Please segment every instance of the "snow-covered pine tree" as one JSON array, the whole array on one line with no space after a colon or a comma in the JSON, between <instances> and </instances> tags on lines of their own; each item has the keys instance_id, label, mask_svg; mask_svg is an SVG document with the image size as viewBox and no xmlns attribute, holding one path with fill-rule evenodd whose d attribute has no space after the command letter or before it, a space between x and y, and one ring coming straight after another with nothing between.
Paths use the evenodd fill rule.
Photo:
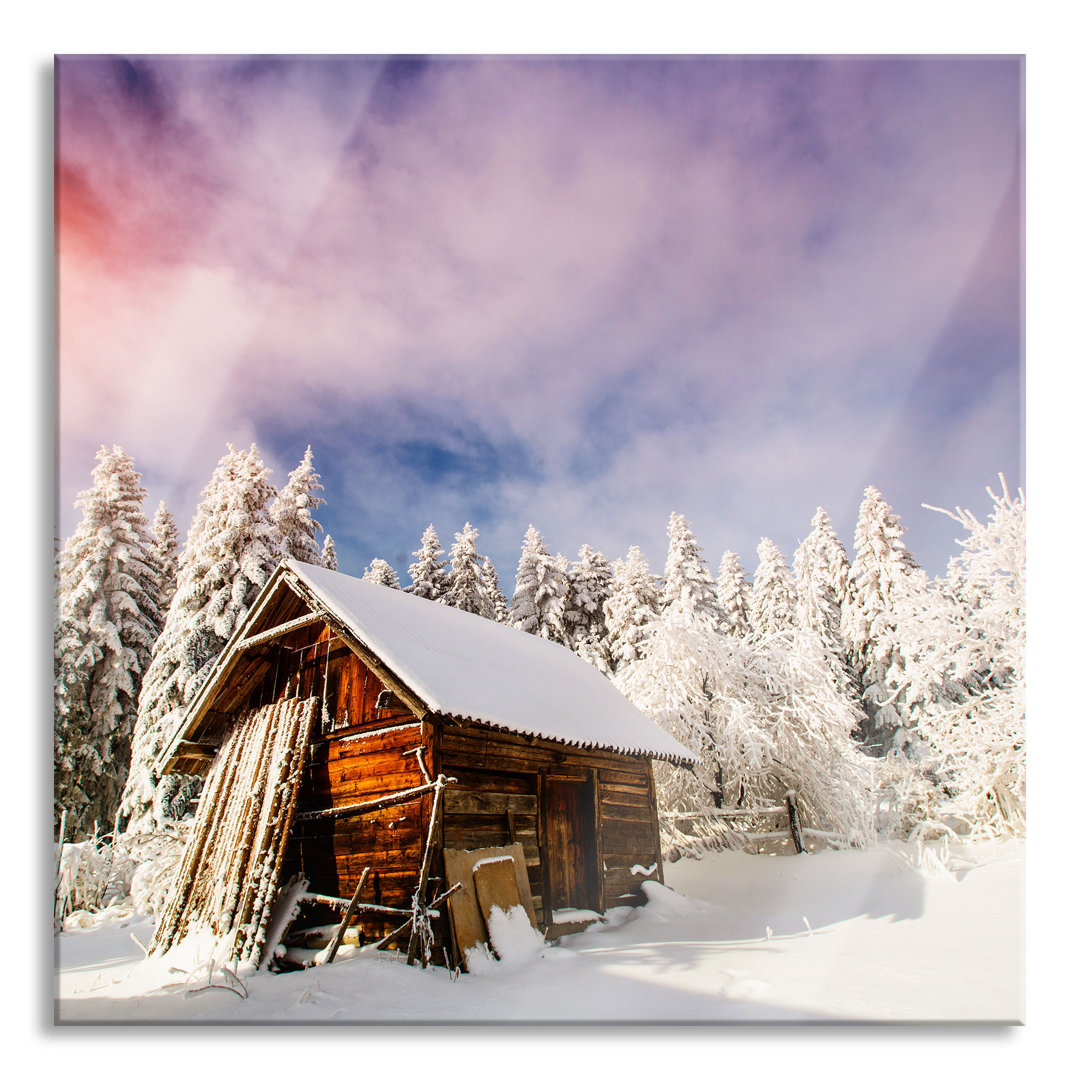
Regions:
<instances>
[{"instance_id":1,"label":"snow-covered pine tree","mask_svg":"<svg viewBox=\"0 0 1080 1080\"><path fill-rule=\"evenodd\" d=\"M179 538L174 519L165 502L161 501L154 516L152 527L155 553L161 565L160 607L163 621L176 589L176 582L178 570Z\"/></svg>"},{"instance_id":2,"label":"snow-covered pine tree","mask_svg":"<svg viewBox=\"0 0 1080 1080\"><path fill-rule=\"evenodd\" d=\"M881 755L891 748L903 749L910 741L912 722L904 692L911 676L906 671L901 646L903 635L897 613L902 604L918 603L917 594L926 590L926 577L901 539L905 531L898 516L874 486L866 487L855 531L855 555L850 574L851 587L841 611L841 625L850 663L860 692L865 716L860 732L868 753Z\"/></svg>"},{"instance_id":3,"label":"snow-covered pine tree","mask_svg":"<svg viewBox=\"0 0 1080 1080\"><path fill-rule=\"evenodd\" d=\"M680 601L685 610L699 615L715 632L723 622L723 614L720 608L715 587L696 537L683 515L671 512L667 530L669 545L665 566L662 605L665 609Z\"/></svg>"},{"instance_id":4,"label":"snow-covered pine tree","mask_svg":"<svg viewBox=\"0 0 1080 1080\"><path fill-rule=\"evenodd\" d=\"M447 582L446 571L446 561L439 558L443 553L434 525L429 523L422 536L420 548L413 553L417 561L409 566L409 572L413 583L403 590L429 600L438 600L445 590Z\"/></svg>"},{"instance_id":5,"label":"snow-covered pine tree","mask_svg":"<svg viewBox=\"0 0 1080 1080\"><path fill-rule=\"evenodd\" d=\"M132 749L132 766L121 804L129 832L146 831L167 820L183 817L198 786L195 781L169 774L159 780L153 775L153 762L182 719L183 708L192 700L210 667L280 560L281 536L268 514L277 494L255 444L246 451L229 446L201 495L181 557L175 594L143 682Z\"/></svg>"},{"instance_id":6,"label":"snow-covered pine tree","mask_svg":"<svg viewBox=\"0 0 1080 1080\"><path fill-rule=\"evenodd\" d=\"M783 554L772 540L764 536L757 547L758 563L751 592L749 615L752 636L759 640L767 636L794 628L796 600L794 578Z\"/></svg>"},{"instance_id":7,"label":"snow-covered pine tree","mask_svg":"<svg viewBox=\"0 0 1080 1080\"><path fill-rule=\"evenodd\" d=\"M482 586L491 604L492 618L499 623L506 623L508 618L508 601L501 588L496 568L488 556L484 556L481 568L481 578Z\"/></svg>"},{"instance_id":8,"label":"snow-covered pine tree","mask_svg":"<svg viewBox=\"0 0 1080 1080\"><path fill-rule=\"evenodd\" d=\"M338 563L334 541L328 532L324 538L320 559L320 563L324 568L335 571L338 571Z\"/></svg>"},{"instance_id":9,"label":"snow-covered pine tree","mask_svg":"<svg viewBox=\"0 0 1080 1080\"><path fill-rule=\"evenodd\" d=\"M450 550L446 589L439 601L445 604L492 620L495 615L492 600L484 588L481 575L482 565L476 546L478 531L467 522L461 532L455 533L455 541Z\"/></svg>"},{"instance_id":10,"label":"snow-covered pine tree","mask_svg":"<svg viewBox=\"0 0 1080 1080\"><path fill-rule=\"evenodd\" d=\"M858 699L853 674L847 662L845 645L841 628L841 609L850 575L850 564L845 550L824 509L819 507L813 519L811 532L796 550L793 562L796 598L796 627L819 635L837 681L838 689L846 695Z\"/></svg>"},{"instance_id":11,"label":"snow-covered pine tree","mask_svg":"<svg viewBox=\"0 0 1080 1080\"><path fill-rule=\"evenodd\" d=\"M539 532L531 524L525 534L516 577L516 586L509 604L509 624L515 627L559 643L565 643L565 630L563 620L567 589L565 572L561 572L556 558L549 553Z\"/></svg>"},{"instance_id":12,"label":"snow-covered pine tree","mask_svg":"<svg viewBox=\"0 0 1080 1080\"><path fill-rule=\"evenodd\" d=\"M395 589L401 589L397 573L389 563L380 558L376 557L372 561L362 576L363 580Z\"/></svg>"},{"instance_id":13,"label":"snow-covered pine tree","mask_svg":"<svg viewBox=\"0 0 1080 1080\"><path fill-rule=\"evenodd\" d=\"M719 604L724 617L719 630L731 636L744 637L750 633L750 619L749 614L751 590L751 584L737 554L731 550L725 551L718 568L716 580L716 588Z\"/></svg>"},{"instance_id":14,"label":"snow-covered pine tree","mask_svg":"<svg viewBox=\"0 0 1080 1080\"><path fill-rule=\"evenodd\" d=\"M656 576L652 574L639 548L632 545L625 559L617 559L612 568L611 596L603 605L607 635L603 646L611 667L616 672L629 663L641 658L647 628L658 615L660 608L660 589Z\"/></svg>"},{"instance_id":15,"label":"snow-covered pine tree","mask_svg":"<svg viewBox=\"0 0 1080 1080\"><path fill-rule=\"evenodd\" d=\"M529 633L537 634L540 627L540 609L537 601L540 584L546 572L545 560L551 559L540 534L531 523L523 539L522 551L516 573L515 588L508 603L508 621L510 625Z\"/></svg>"},{"instance_id":16,"label":"snow-covered pine tree","mask_svg":"<svg viewBox=\"0 0 1080 1080\"><path fill-rule=\"evenodd\" d=\"M99 448L92 487L77 497L84 516L61 554L57 601L55 713L56 759L55 779L56 819L67 809L69 838L85 838L99 822L103 830L112 827L128 775L139 693L163 619L161 604L162 567L142 504L146 494L131 457L118 446Z\"/></svg>"},{"instance_id":17,"label":"snow-covered pine tree","mask_svg":"<svg viewBox=\"0 0 1080 1080\"><path fill-rule=\"evenodd\" d=\"M603 555L584 543L578 551L578 560L570 566L567 579L568 592L564 618L569 644L578 655L606 673L611 669L604 646L607 632L604 616L604 604L611 597L613 572L611 564Z\"/></svg>"},{"instance_id":18,"label":"snow-covered pine tree","mask_svg":"<svg viewBox=\"0 0 1080 1080\"><path fill-rule=\"evenodd\" d=\"M312 449L309 445L296 469L289 475L288 480L269 509L269 516L281 536L282 558L315 565L321 565L322 553L316 535L323 528L312 516L312 512L327 501L314 493L322 488L319 475L314 469Z\"/></svg>"}]
</instances>

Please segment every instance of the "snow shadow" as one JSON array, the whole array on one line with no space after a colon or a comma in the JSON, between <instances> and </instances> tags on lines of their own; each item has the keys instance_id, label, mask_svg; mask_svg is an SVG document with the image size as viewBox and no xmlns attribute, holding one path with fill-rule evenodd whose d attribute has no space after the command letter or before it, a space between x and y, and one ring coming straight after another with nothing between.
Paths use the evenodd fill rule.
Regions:
<instances>
[{"instance_id":1,"label":"snow shadow","mask_svg":"<svg viewBox=\"0 0 1080 1080\"><path fill-rule=\"evenodd\" d=\"M489 978L464 976L445 991L438 985L415 1002L415 1021L493 1024L664 1024L822 1021L832 1018L804 1010L779 1006L769 1001L771 986L720 968L711 956L715 952L699 941L681 958L667 941L653 948L629 946L619 933L609 956L606 948L579 952L562 946L548 950L543 959ZM597 935L598 946L605 935Z\"/></svg>"},{"instance_id":2,"label":"snow shadow","mask_svg":"<svg viewBox=\"0 0 1080 1080\"><path fill-rule=\"evenodd\" d=\"M181 982L147 989L137 995L123 981L90 994L68 997L58 1003L58 1024L174 1024L197 1023L301 1025L369 1024L534 1025L661 1024L823 1021L835 1018L769 1003L766 984L709 966L705 955L685 959L693 980L664 982L664 963L618 947L615 956L575 956L569 950L549 948L543 958L484 976L464 975L452 982L444 970L422 970L371 958L355 958L331 967L279 976L262 974L246 980L250 996L243 1000L226 994L192 997Z\"/></svg>"},{"instance_id":3,"label":"snow shadow","mask_svg":"<svg viewBox=\"0 0 1080 1080\"><path fill-rule=\"evenodd\" d=\"M776 935L806 934L808 922L811 931L861 917L894 921L918 919L924 912L925 886L923 875L885 847L867 852L823 852L807 855L766 857L730 852L697 861L682 860L665 868L665 881L681 896L708 902L714 940L755 940L769 933Z\"/></svg>"}]
</instances>

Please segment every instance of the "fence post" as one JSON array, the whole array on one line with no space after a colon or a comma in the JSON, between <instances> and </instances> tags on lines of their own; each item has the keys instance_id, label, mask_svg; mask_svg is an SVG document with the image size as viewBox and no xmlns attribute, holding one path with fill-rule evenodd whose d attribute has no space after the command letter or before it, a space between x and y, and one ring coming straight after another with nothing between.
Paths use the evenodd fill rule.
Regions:
<instances>
[{"instance_id":1,"label":"fence post","mask_svg":"<svg viewBox=\"0 0 1080 1080\"><path fill-rule=\"evenodd\" d=\"M786 794L785 799L787 807L790 834L797 853L804 853L806 850L803 839L795 793L789 790Z\"/></svg>"}]
</instances>

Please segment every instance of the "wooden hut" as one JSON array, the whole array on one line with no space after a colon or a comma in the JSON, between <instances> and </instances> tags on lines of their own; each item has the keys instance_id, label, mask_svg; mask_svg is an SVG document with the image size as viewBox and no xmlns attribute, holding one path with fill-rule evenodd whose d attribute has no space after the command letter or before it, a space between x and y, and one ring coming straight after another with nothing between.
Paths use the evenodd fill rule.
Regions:
<instances>
[{"instance_id":1,"label":"wooden hut","mask_svg":"<svg viewBox=\"0 0 1080 1080\"><path fill-rule=\"evenodd\" d=\"M402 927L404 912L427 909L449 886L445 853L519 845L519 879L536 926L552 935L585 913L641 902L643 880L663 881L651 758L691 765L695 757L627 701L603 675L567 648L472 614L322 568L290 561L277 569L212 669L156 766L159 771L209 776L202 800L222 805L244 768L278 780L274 803L255 823L249 807L227 825L225 811L200 812L197 833L188 847L188 891L173 902L171 927L229 910L223 924L248 927L248 955L265 960L266 926L275 890L295 876L306 880L306 894L342 904L367 872L364 896L351 921L358 941L373 942ZM222 882L195 882L197 862L217 850L214 877L244 876L235 866L254 851L263 862L223 899ZM430 920L432 956L457 959L447 917ZM339 919L305 909L294 927ZM415 922L398 940L417 947Z\"/></svg>"}]
</instances>

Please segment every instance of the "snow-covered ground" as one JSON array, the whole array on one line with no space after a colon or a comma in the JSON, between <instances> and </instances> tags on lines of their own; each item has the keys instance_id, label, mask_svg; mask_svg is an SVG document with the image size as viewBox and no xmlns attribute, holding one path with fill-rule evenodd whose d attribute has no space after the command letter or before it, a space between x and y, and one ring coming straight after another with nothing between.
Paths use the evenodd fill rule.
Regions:
<instances>
[{"instance_id":1,"label":"snow-covered ground","mask_svg":"<svg viewBox=\"0 0 1080 1080\"><path fill-rule=\"evenodd\" d=\"M515 962L494 963L483 973L452 978L444 968L410 969L399 956L342 949L334 964L285 975L249 974L239 991L207 985L207 972L196 970L198 954L145 960L132 935L147 943L153 927L145 917L99 920L93 928L67 930L57 938L56 1018L61 1022L439 1022L884 1021L1022 1021L1024 1017L1024 845L1013 842L955 852L948 873L917 870L910 850L894 844L869 851L770 857L727 853L667 866L667 888L651 885L648 905L611 912L608 923L544 948L515 948Z\"/></svg>"}]
</instances>

